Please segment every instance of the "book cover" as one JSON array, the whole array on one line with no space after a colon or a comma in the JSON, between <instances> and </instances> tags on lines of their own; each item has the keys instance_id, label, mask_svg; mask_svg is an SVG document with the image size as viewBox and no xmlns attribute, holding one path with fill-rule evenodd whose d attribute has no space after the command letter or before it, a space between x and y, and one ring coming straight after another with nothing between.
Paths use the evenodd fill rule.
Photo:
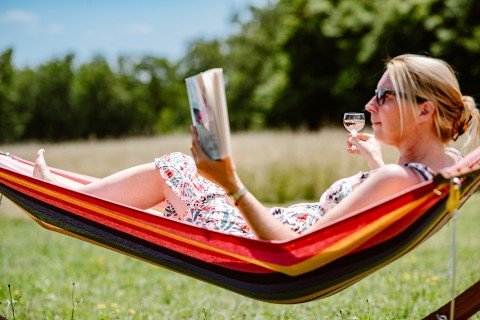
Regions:
<instances>
[{"instance_id":1,"label":"book cover","mask_svg":"<svg viewBox=\"0 0 480 320\"><path fill-rule=\"evenodd\" d=\"M223 71L221 68L214 68L185 79L193 124L198 133L200 143L203 149L208 156L213 159L220 159L230 155L230 131L226 99Z\"/></svg>"}]
</instances>

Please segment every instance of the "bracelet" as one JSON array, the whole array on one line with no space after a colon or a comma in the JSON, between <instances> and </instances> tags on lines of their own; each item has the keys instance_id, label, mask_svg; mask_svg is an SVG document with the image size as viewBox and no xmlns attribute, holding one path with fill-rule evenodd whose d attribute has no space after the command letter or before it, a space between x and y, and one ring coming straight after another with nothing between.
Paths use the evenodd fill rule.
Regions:
<instances>
[{"instance_id":1,"label":"bracelet","mask_svg":"<svg viewBox=\"0 0 480 320\"><path fill-rule=\"evenodd\" d=\"M244 186L237 191L229 195L233 200L236 206L238 204L239 200L249 192L249 190Z\"/></svg>"}]
</instances>

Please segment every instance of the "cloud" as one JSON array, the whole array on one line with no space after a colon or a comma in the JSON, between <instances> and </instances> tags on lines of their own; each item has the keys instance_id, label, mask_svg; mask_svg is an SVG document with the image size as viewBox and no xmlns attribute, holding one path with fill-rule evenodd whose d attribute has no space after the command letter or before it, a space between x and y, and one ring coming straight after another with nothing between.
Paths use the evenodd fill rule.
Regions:
<instances>
[{"instance_id":1,"label":"cloud","mask_svg":"<svg viewBox=\"0 0 480 320\"><path fill-rule=\"evenodd\" d=\"M58 35L63 34L65 30L63 25L58 23L49 23L48 25L44 25L41 20L39 15L33 12L20 9L12 9L0 14L0 23L9 24L13 27L18 27L18 24L24 30L30 33L39 34L43 34Z\"/></svg>"},{"instance_id":2,"label":"cloud","mask_svg":"<svg viewBox=\"0 0 480 320\"><path fill-rule=\"evenodd\" d=\"M144 23L134 23L127 25L122 28L121 29L122 32L128 35L137 36L142 36L149 35L153 34L154 30L154 29L151 25Z\"/></svg>"},{"instance_id":3,"label":"cloud","mask_svg":"<svg viewBox=\"0 0 480 320\"><path fill-rule=\"evenodd\" d=\"M51 34L63 34L64 29L62 25L60 24L50 24L47 28L47 32Z\"/></svg>"},{"instance_id":4,"label":"cloud","mask_svg":"<svg viewBox=\"0 0 480 320\"><path fill-rule=\"evenodd\" d=\"M34 24L38 21L38 17L35 13L19 9L12 9L0 15L0 21L10 23L15 23L26 24L30 25Z\"/></svg>"}]
</instances>

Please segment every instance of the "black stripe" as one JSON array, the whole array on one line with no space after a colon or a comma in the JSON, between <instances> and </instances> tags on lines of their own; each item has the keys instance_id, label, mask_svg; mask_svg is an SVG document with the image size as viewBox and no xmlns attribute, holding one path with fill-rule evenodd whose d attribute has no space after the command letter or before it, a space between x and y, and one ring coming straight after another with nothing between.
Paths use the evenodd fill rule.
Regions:
<instances>
[{"instance_id":1,"label":"black stripe","mask_svg":"<svg viewBox=\"0 0 480 320\"><path fill-rule=\"evenodd\" d=\"M27 197L19 192L1 185L0 191L38 219L67 231L103 244L159 265L172 269L189 276L252 298L273 302L279 302L283 300L300 299L324 290L328 290L352 278L368 271L401 252L426 228L432 223L443 210L444 205L442 201L401 234L383 243L357 253L348 255L310 272L293 277L279 273L261 274L238 271L210 264L204 261L196 259L124 233L114 229L75 215L67 211Z\"/></svg>"}]
</instances>

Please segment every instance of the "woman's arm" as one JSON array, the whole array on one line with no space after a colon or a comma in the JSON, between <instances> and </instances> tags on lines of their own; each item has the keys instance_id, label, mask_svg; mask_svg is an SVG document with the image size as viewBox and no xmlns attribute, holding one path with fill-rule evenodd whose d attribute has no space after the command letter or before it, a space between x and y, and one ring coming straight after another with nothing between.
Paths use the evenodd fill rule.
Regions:
<instances>
[{"instance_id":1,"label":"woman's arm","mask_svg":"<svg viewBox=\"0 0 480 320\"><path fill-rule=\"evenodd\" d=\"M267 208L260 203L252 193L248 192L237 201L236 205L243 215L252 230L258 238L268 240L280 240L293 238L298 235L287 227L278 221L275 217L271 215ZM198 172L203 176L213 182L219 185L229 194L233 194L241 190L244 186L238 176L232 159L229 157L219 160L212 160L203 151L198 141L198 137L194 128L192 128L192 145L191 149L192 155L196 163Z\"/></svg>"}]
</instances>

